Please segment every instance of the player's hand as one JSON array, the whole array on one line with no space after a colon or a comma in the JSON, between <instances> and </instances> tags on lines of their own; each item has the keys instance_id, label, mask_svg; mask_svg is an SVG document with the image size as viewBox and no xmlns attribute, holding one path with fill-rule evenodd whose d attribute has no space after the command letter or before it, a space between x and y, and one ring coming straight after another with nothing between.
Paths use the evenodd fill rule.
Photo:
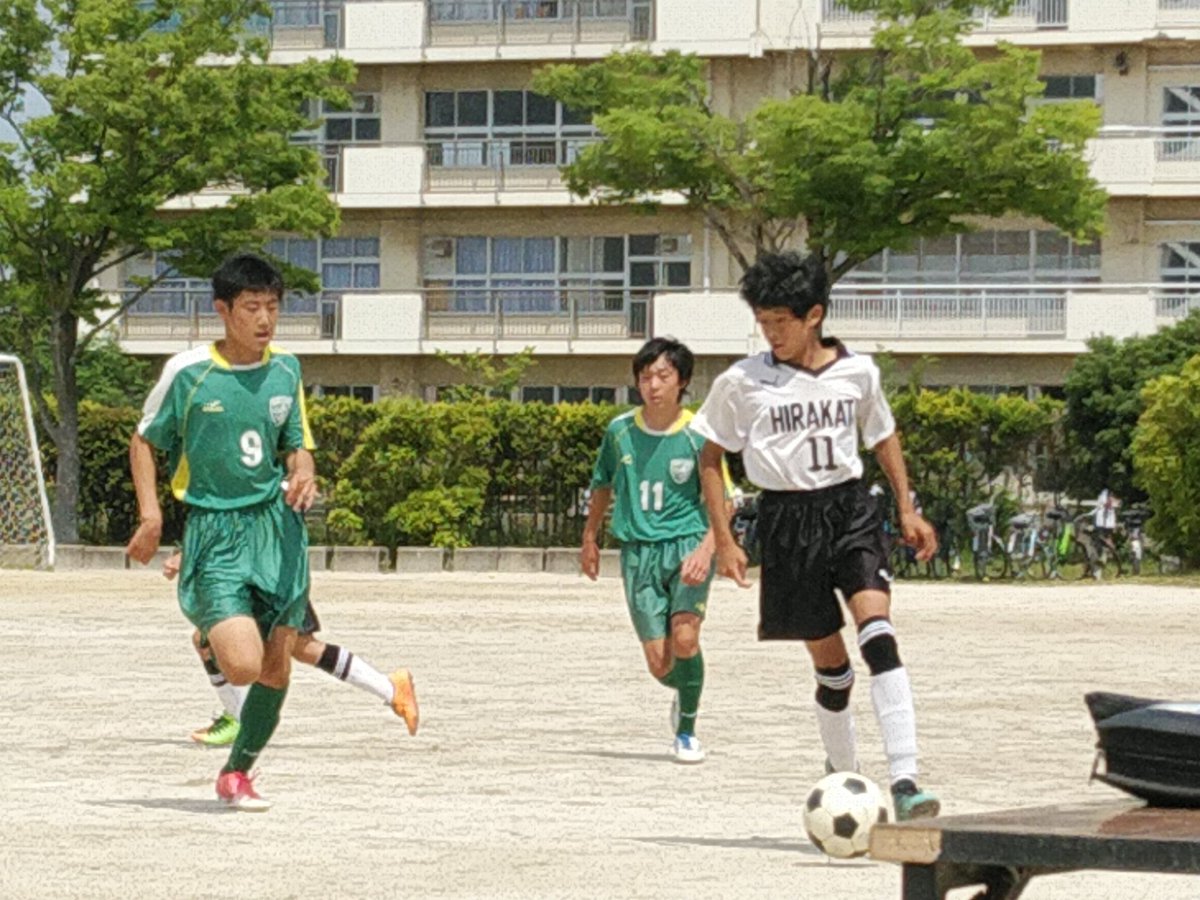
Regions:
<instances>
[{"instance_id":1,"label":"player's hand","mask_svg":"<svg viewBox=\"0 0 1200 900\"><path fill-rule=\"evenodd\" d=\"M712 568L713 551L702 543L683 560L681 567L681 580L683 584L691 586L701 585L707 580Z\"/></svg>"},{"instance_id":2,"label":"player's hand","mask_svg":"<svg viewBox=\"0 0 1200 900\"><path fill-rule=\"evenodd\" d=\"M937 551L938 543L935 529L921 515L914 513L903 514L900 518L901 532L905 543L915 549L917 560L924 562L932 558Z\"/></svg>"},{"instance_id":3,"label":"player's hand","mask_svg":"<svg viewBox=\"0 0 1200 900\"><path fill-rule=\"evenodd\" d=\"M162 519L150 517L142 520L137 530L126 548L126 552L129 557L144 565L150 563L154 557L160 544L162 529Z\"/></svg>"},{"instance_id":4,"label":"player's hand","mask_svg":"<svg viewBox=\"0 0 1200 900\"><path fill-rule=\"evenodd\" d=\"M746 575L748 560L746 553L735 541L730 543L717 547L717 575L733 579L741 588L748 588L752 585L747 579Z\"/></svg>"},{"instance_id":5,"label":"player's hand","mask_svg":"<svg viewBox=\"0 0 1200 900\"><path fill-rule=\"evenodd\" d=\"M176 551L164 562L162 571L165 578L169 581L174 580L179 573L181 566L181 561L182 557L180 552Z\"/></svg>"},{"instance_id":6,"label":"player's hand","mask_svg":"<svg viewBox=\"0 0 1200 900\"><path fill-rule=\"evenodd\" d=\"M318 496L318 491L315 477L312 473L296 472L290 474L287 479L280 484L284 491L285 503L296 512L303 513L310 509Z\"/></svg>"},{"instance_id":7,"label":"player's hand","mask_svg":"<svg viewBox=\"0 0 1200 900\"><path fill-rule=\"evenodd\" d=\"M600 553L597 542L593 539L584 538L580 552L580 565L582 573L591 580L596 581L599 575Z\"/></svg>"}]
</instances>

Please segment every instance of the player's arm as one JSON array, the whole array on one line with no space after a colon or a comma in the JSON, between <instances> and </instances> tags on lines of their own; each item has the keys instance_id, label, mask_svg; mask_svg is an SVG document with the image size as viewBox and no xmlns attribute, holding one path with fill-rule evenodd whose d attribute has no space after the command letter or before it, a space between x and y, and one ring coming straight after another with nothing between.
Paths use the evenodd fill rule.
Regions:
<instances>
[{"instance_id":1,"label":"player's arm","mask_svg":"<svg viewBox=\"0 0 1200 900\"><path fill-rule=\"evenodd\" d=\"M874 448L876 458L890 482L897 505L900 528L905 542L916 549L917 558L922 561L932 558L937 549L937 539L935 530L914 508L904 459L898 434L894 433L878 442Z\"/></svg>"},{"instance_id":2,"label":"player's arm","mask_svg":"<svg viewBox=\"0 0 1200 900\"><path fill-rule=\"evenodd\" d=\"M711 569L716 543L710 516L710 525L699 544L684 560L681 567L681 579L684 584L693 585L702 584L707 578ZM724 521L728 522L733 516L733 485L725 459L722 458L721 464L724 494Z\"/></svg>"},{"instance_id":3,"label":"player's arm","mask_svg":"<svg viewBox=\"0 0 1200 900\"><path fill-rule=\"evenodd\" d=\"M315 472L315 460L310 449L301 448L292 451L285 456L285 464L287 469L285 499L288 506L298 512L304 512L311 508L317 496L317 488Z\"/></svg>"},{"instance_id":4,"label":"player's arm","mask_svg":"<svg viewBox=\"0 0 1200 900\"><path fill-rule=\"evenodd\" d=\"M126 549L129 557L143 564L148 564L156 553L160 543L163 524L162 510L157 495L157 471L154 446L140 434L135 432L131 439L129 453L132 479L139 509L139 525Z\"/></svg>"},{"instance_id":5,"label":"player's arm","mask_svg":"<svg viewBox=\"0 0 1200 900\"><path fill-rule=\"evenodd\" d=\"M291 357L289 361L295 365L296 387L293 403L281 434L282 448L285 454L286 478L287 482L284 498L287 505L297 512L304 512L311 508L317 497L317 487L313 452L315 445L308 419L302 379L300 375L298 362Z\"/></svg>"},{"instance_id":6,"label":"player's arm","mask_svg":"<svg viewBox=\"0 0 1200 900\"><path fill-rule=\"evenodd\" d=\"M580 553L581 572L593 581L598 578L600 557L599 538L606 514L611 503L613 492L611 487L593 487L588 513L584 528Z\"/></svg>"},{"instance_id":7,"label":"player's arm","mask_svg":"<svg viewBox=\"0 0 1200 900\"><path fill-rule=\"evenodd\" d=\"M717 575L732 578L740 587L750 587L745 575L749 559L737 543L730 526L730 517L727 513L728 502L723 464L724 448L709 439L700 452L700 473L701 485L710 523L710 531L717 559Z\"/></svg>"}]
</instances>

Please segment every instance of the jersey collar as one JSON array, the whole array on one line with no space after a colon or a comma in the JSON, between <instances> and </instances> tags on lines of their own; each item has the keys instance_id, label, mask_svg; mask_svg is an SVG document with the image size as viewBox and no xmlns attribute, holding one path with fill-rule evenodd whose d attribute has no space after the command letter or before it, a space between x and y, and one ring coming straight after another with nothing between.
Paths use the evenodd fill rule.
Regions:
<instances>
[{"instance_id":1,"label":"jersey collar","mask_svg":"<svg viewBox=\"0 0 1200 900\"><path fill-rule=\"evenodd\" d=\"M272 348L270 345L264 349L262 357L257 363L235 365L229 362L219 351L215 341L210 346L210 357L217 366L223 369L235 371L241 371L254 369L266 364L270 359Z\"/></svg>"},{"instance_id":2,"label":"jersey collar","mask_svg":"<svg viewBox=\"0 0 1200 900\"><path fill-rule=\"evenodd\" d=\"M771 367L786 367L815 377L820 375L842 360L851 356L851 352L847 349L841 341L835 338L822 338L820 342L823 347L836 349L836 357L828 363L816 369L812 369L782 360L775 356L774 351L768 351Z\"/></svg>"},{"instance_id":3,"label":"jersey collar","mask_svg":"<svg viewBox=\"0 0 1200 900\"><path fill-rule=\"evenodd\" d=\"M634 413L635 424L643 431L652 435L669 435L677 433L685 428L694 416L693 412L686 409L682 410L674 422L665 430L656 430L649 427L645 421L642 407L638 407Z\"/></svg>"}]
</instances>

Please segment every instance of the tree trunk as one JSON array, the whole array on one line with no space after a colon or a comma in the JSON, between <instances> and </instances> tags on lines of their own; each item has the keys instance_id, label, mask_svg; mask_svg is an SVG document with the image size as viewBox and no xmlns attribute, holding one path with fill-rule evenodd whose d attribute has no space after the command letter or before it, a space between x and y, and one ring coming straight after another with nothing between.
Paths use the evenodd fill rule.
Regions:
<instances>
[{"instance_id":1,"label":"tree trunk","mask_svg":"<svg viewBox=\"0 0 1200 900\"><path fill-rule=\"evenodd\" d=\"M54 499L52 512L56 541L63 544L79 543L78 514L81 466L79 452L79 397L75 355L78 327L78 318L67 311L55 314L51 329L51 350L53 361L54 396L57 402L59 420L55 442L57 451Z\"/></svg>"}]
</instances>

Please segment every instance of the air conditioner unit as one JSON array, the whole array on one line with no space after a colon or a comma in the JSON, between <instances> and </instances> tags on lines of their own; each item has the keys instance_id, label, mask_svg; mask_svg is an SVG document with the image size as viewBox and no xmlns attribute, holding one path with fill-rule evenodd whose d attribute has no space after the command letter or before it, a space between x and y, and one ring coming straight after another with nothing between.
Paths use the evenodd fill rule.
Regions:
<instances>
[{"instance_id":1,"label":"air conditioner unit","mask_svg":"<svg viewBox=\"0 0 1200 900\"><path fill-rule=\"evenodd\" d=\"M445 238L443 239L434 239L429 242L429 251L430 257L437 259L448 259L453 257L454 253L454 243L453 239Z\"/></svg>"},{"instance_id":2,"label":"air conditioner unit","mask_svg":"<svg viewBox=\"0 0 1200 900\"><path fill-rule=\"evenodd\" d=\"M679 253L680 243L679 237L663 237L660 242L662 255L674 255Z\"/></svg>"}]
</instances>

